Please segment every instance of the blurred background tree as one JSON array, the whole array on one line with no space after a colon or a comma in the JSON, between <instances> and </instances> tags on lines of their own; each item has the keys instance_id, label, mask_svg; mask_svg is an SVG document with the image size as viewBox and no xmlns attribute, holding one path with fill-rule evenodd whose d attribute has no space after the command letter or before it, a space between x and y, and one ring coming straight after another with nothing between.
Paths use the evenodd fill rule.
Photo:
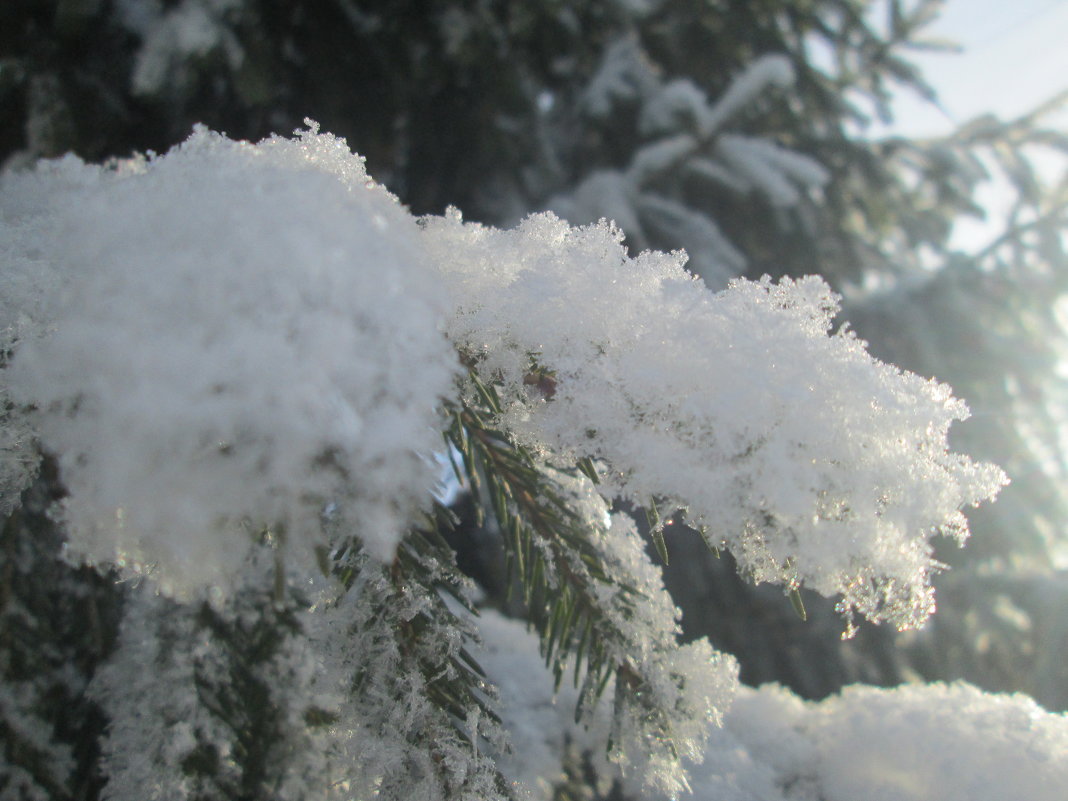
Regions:
<instances>
[{"instance_id":1,"label":"blurred background tree","mask_svg":"<svg viewBox=\"0 0 1068 801\"><path fill-rule=\"evenodd\" d=\"M417 213L438 213L453 203L470 219L506 226L532 211L550 208L577 224L608 216L626 231L631 248L687 249L691 267L716 289L735 276L822 274L843 294L846 319L884 361L949 383L972 407L973 419L958 428L956 448L1002 465L1014 481L995 505L973 514L970 547L939 555L954 568L938 579L939 611L926 631L903 636L866 625L845 642L832 602L805 594L810 619L802 623L778 589L749 586L694 537L666 535L673 559L666 576L690 636L709 635L715 645L738 656L746 682L781 681L807 697L822 697L848 683L966 678L989 690L1025 690L1050 709L1068 709L1068 572L1064 355L1068 135L1056 122L1065 94L1019 120L977 119L948 136L923 141L869 134L873 122L891 120L894 94L909 91L938 102L909 55L926 46L925 30L940 11L940 0L547 0L537 3L472 0L5 0L0 11L0 159L12 169L71 151L90 161L171 147L198 121L240 139L290 132L310 116L367 157L369 170ZM4 583L4 678L22 680L33 671L12 635L15 608L38 608L32 585ZM461 541L461 562L502 605L500 568L472 526ZM26 547L54 563L53 542L30 534L45 517L29 525L13 520L4 529L7 564ZM963 220L983 218L989 244L962 249L955 234ZM115 634L95 630L80 669L90 674ZM72 569L54 589L100 595L99 583ZM984 209L980 194L991 185L1000 193L998 209ZM93 756L75 753L88 778ZM68 650L76 633L55 631Z\"/></svg>"}]
</instances>

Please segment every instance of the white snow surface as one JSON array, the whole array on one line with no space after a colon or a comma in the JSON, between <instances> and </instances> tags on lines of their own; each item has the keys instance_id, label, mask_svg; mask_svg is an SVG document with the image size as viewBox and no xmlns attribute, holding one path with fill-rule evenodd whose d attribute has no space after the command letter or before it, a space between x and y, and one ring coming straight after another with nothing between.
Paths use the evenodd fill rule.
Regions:
<instances>
[{"instance_id":1,"label":"white snow surface","mask_svg":"<svg viewBox=\"0 0 1068 801\"><path fill-rule=\"evenodd\" d=\"M1027 696L987 693L968 683L905 685L890 689L856 685L820 702L805 702L783 687L741 688L723 729L714 733L705 763L693 780L708 789L695 797L731 801L1002 801L1006 799L1061 801L1068 796L1068 714L1048 713Z\"/></svg>"},{"instance_id":2,"label":"white snow surface","mask_svg":"<svg viewBox=\"0 0 1068 801\"><path fill-rule=\"evenodd\" d=\"M434 404L455 391L456 348L475 361L482 380L496 384L507 405L498 425L557 465L590 455L602 464L602 495L681 508L712 544L730 547L749 578L843 594L842 608L908 628L931 613L932 532L967 537L962 508L993 496L1005 479L1001 471L947 451L946 430L968 412L946 387L876 362L849 332L829 333L838 300L821 279L739 282L715 294L684 268L686 253L627 255L619 230L604 222L576 229L550 214L534 215L506 232L463 222L458 211L416 222L383 188L374 185L342 141L313 130L252 145L201 130L169 153L96 168L71 158L3 179L0 246L11 280L4 284L0 328L15 352L0 387L29 408L44 447L58 456L69 493L65 514L75 555L139 570L151 565L176 591L227 580L262 527L287 543L321 542L320 513L330 503L355 520L369 550L384 559L434 483L434 468L419 457L437 447ZM551 396L526 379L534 362L554 375ZM298 564L312 549L293 546ZM768 61L761 81L778 74Z\"/></svg>"},{"instance_id":3,"label":"white snow surface","mask_svg":"<svg viewBox=\"0 0 1068 801\"><path fill-rule=\"evenodd\" d=\"M131 81L133 93L150 96L158 93L169 83L183 85L189 80L186 64L220 53L229 69L238 70L244 59L244 50L227 24L228 19L237 16L246 4L245 0L182 0L165 8L159 0L118 0L118 11L124 27L142 41L137 54Z\"/></svg>"},{"instance_id":4,"label":"white snow surface","mask_svg":"<svg viewBox=\"0 0 1068 801\"><path fill-rule=\"evenodd\" d=\"M518 440L559 460L591 456L603 463L601 492L645 504L653 497L685 510L689 524L706 528L710 544L729 547L748 577L794 586L801 583L829 596L843 594L842 609L908 627L920 625L933 610L931 533L938 530L963 542L968 526L960 508L991 497L1006 479L999 469L947 451L948 426L968 413L947 387L875 361L847 330L829 334L839 300L821 279L738 281L716 294L684 269L685 253L627 255L619 230L605 222L577 229L549 214L534 215L507 232L465 223L456 211L424 221L430 249L452 290L457 308L448 332L486 380L500 383L507 406L498 422ZM554 372L551 398L523 381L533 362Z\"/></svg>"},{"instance_id":5,"label":"white snow surface","mask_svg":"<svg viewBox=\"0 0 1068 801\"><path fill-rule=\"evenodd\" d=\"M690 763L691 792L677 794L678 801L950 801L1061 801L1068 796L1068 714L1048 713L1027 696L987 693L965 682L880 688L856 685L820 702L805 701L779 685L740 687L721 728L713 729L699 764ZM552 693L553 678L537 658L537 640L521 623L485 610L478 621L484 643L477 655L493 680L501 686L502 714L513 735L514 752L501 763L510 776L526 783L538 798L551 798L551 782L560 781L565 742L578 754L587 748L602 776L610 776L601 754L606 721L599 717L587 731L570 720L576 692L565 683L558 695ZM632 776L624 779L631 797L658 798Z\"/></svg>"},{"instance_id":6,"label":"white snow surface","mask_svg":"<svg viewBox=\"0 0 1068 801\"><path fill-rule=\"evenodd\" d=\"M416 223L391 195L369 181L361 161L339 140L312 132L250 146L201 129L165 156L123 162L113 168L88 166L72 158L5 179L2 189L5 257L18 281L6 286L0 329L18 344L4 381L17 399L36 408L35 425L44 447L57 455L69 495L64 512L73 553L91 562L113 562L133 572L154 567L165 588L179 594L200 585L226 585L264 526L288 546L291 563L313 565L310 544L321 541L320 515L328 502L360 522L366 548L385 560L436 482L435 469L422 458L441 445L434 403L453 389L456 353L442 336L444 290L425 257Z\"/></svg>"}]
</instances>

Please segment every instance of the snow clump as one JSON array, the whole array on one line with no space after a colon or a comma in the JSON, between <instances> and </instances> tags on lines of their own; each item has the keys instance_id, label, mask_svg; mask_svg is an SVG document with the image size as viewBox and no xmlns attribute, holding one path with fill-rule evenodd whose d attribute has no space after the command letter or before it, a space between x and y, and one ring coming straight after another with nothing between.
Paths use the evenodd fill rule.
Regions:
<instances>
[{"instance_id":1,"label":"snow clump","mask_svg":"<svg viewBox=\"0 0 1068 801\"><path fill-rule=\"evenodd\" d=\"M842 609L906 628L920 625L933 610L931 533L939 531L963 542L968 530L961 508L992 497L1006 480L1000 469L947 451L949 424L967 416L967 407L944 386L871 359L863 343L846 330L829 334L839 301L822 279L735 281L724 292L712 293L684 267L685 253L628 255L619 230L605 222L576 229L549 213L531 216L512 231L465 224L456 212L423 221L431 250L456 299L448 334L485 381L498 383L507 404L498 423L520 442L564 463L590 456L603 464L600 492L645 506L652 498L686 512L686 522L703 530L710 545L730 548L747 578L795 587L802 584L829 596L842 593Z\"/></svg>"},{"instance_id":2,"label":"snow clump","mask_svg":"<svg viewBox=\"0 0 1068 801\"><path fill-rule=\"evenodd\" d=\"M998 469L947 451L947 428L968 412L946 387L875 361L847 330L831 331L839 300L821 279L742 281L716 294L685 269L686 253L627 255L619 230L604 222L576 229L551 214L532 215L511 231L464 223L457 211L417 221L382 188L374 185L342 140L312 131L251 145L202 130L168 154L92 168L71 157L4 180L0 248L13 278L0 308L13 355L0 387L30 410L43 447L59 457L73 553L135 569L154 564L175 587L219 582L240 563L249 541L268 534L277 541L320 542L320 516L328 509L360 522L359 534L371 552L385 560L433 484L433 469L421 459L437 448L435 403L456 393L456 350L507 402L497 425L555 466L592 456L602 466L601 496L681 508L712 545L730 548L747 578L842 595L842 610L910 628L933 611L931 534L967 537L962 508L992 497L1006 479ZM18 440L4 461L25 457Z\"/></svg>"},{"instance_id":3,"label":"snow clump","mask_svg":"<svg viewBox=\"0 0 1068 801\"><path fill-rule=\"evenodd\" d=\"M1027 696L988 693L960 681L952 684L905 685L890 689L856 685L820 702L805 701L779 685L740 689L722 730L714 733L709 758L694 781L708 780L707 794L698 793L694 801L715 798L721 801L807 801L816 797L828 801L1001 801L1012 798L1033 801L1061 801L1068 791L1068 715L1047 712ZM775 791L753 794L747 790L770 785ZM735 760L735 770L724 770L731 757ZM745 753L747 765L736 758Z\"/></svg>"},{"instance_id":4,"label":"snow clump","mask_svg":"<svg viewBox=\"0 0 1068 801\"><path fill-rule=\"evenodd\" d=\"M435 400L453 391L456 353L442 335L444 292L422 249L417 224L390 193L369 181L362 162L339 139L311 131L254 145L232 141L201 128L172 152L98 168L72 158L4 179L0 217L4 223L5 259L20 281L8 287L1 323L15 354L1 381L16 400L34 409L33 421L44 449L56 455L68 494L63 511L73 554L90 562L112 562L130 572L154 569L164 588L178 594L198 586L227 584L256 540L267 537L288 547L290 564L313 563L310 544L321 545L323 511L360 519L364 546L381 559L389 559L414 510L431 496L436 470L422 458L439 446Z\"/></svg>"},{"instance_id":5,"label":"snow clump","mask_svg":"<svg viewBox=\"0 0 1068 801\"><path fill-rule=\"evenodd\" d=\"M624 795L654 799L674 797L697 801L982 801L1063 801L1068 790L1068 714L1047 712L1027 696L989 693L965 682L884 688L856 685L821 701L806 701L781 685L739 686L721 727L711 729L700 759L689 768L691 793L668 797L644 787L641 773L624 774ZM552 674L538 658L538 640L520 621L509 620L488 609L477 621L484 642L476 654L492 680L501 688L501 712L513 737L514 752L500 761L507 775L525 783L538 798L551 799L554 786L565 782L564 763L583 754L601 777L613 776L604 760L603 742L611 724L604 709L587 730L570 716L577 695L567 682L554 694Z\"/></svg>"}]
</instances>

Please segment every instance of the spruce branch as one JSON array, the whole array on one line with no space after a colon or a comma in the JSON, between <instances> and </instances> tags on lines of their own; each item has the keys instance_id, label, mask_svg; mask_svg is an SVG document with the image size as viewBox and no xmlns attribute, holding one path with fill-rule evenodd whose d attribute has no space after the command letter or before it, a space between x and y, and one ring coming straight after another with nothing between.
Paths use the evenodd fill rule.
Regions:
<instances>
[{"instance_id":1,"label":"spruce branch","mask_svg":"<svg viewBox=\"0 0 1068 801\"><path fill-rule=\"evenodd\" d=\"M589 458L563 468L547 463L493 425L503 407L497 389L471 372L471 389L462 405L452 409L445 440L461 454L463 472L477 505L493 513L506 553L508 579L521 585L529 621L540 637L542 656L553 672L558 689L567 671L580 692L574 719L589 722L600 699L614 681L612 734L606 747L617 761L629 762L636 735L646 744L657 743L658 756L675 764L692 748L693 721L700 719L699 729L716 714L707 697L696 703L688 695L686 670L673 666L678 647L677 611L660 585L657 570L648 560L636 529L614 520L593 488L598 474ZM591 496L601 515L590 513Z\"/></svg>"},{"instance_id":2,"label":"spruce branch","mask_svg":"<svg viewBox=\"0 0 1068 801\"><path fill-rule=\"evenodd\" d=\"M451 511L436 502L424 521L401 541L392 564L382 565L365 555L356 539L334 553L335 572L344 588L337 605L351 615L347 637L356 667L351 679L351 700L361 711L387 704L402 708L417 694L429 704L429 709L417 706L409 714L405 741L396 745L405 753L380 781L384 797L404 798L416 791L415 784L428 779L421 773L428 765L443 797L512 798L512 789L490 756L508 747L496 706L497 694L469 647L478 637L472 619L478 613L470 599L470 581L456 567L454 553L440 533L457 522ZM474 755L471 765L455 756ZM382 710L382 720L392 720L388 710Z\"/></svg>"},{"instance_id":3,"label":"spruce branch","mask_svg":"<svg viewBox=\"0 0 1068 801\"><path fill-rule=\"evenodd\" d=\"M496 392L474 376L473 381L487 407L481 410L470 404L456 411L448 435L450 443L461 452L470 486L486 488L486 499L476 494L475 501L480 508L488 504L499 527L504 544L509 582L519 581L532 622L541 637L543 657L552 668L558 687L569 655L576 654L576 674L583 657L587 658L586 678L596 690L591 701L603 693L613 666L594 631L597 625L591 580L608 585L612 583L585 532L585 525L528 450L509 441L506 435L490 426L486 415L501 412ZM575 569L576 561L586 566L586 576ZM630 586L624 592L638 593Z\"/></svg>"}]
</instances>

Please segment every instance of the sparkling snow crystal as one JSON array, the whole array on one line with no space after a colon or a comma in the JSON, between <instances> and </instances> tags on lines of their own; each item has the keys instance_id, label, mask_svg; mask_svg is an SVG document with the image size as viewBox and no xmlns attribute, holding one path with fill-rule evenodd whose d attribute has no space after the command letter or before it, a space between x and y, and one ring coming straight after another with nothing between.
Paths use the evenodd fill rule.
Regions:
<instances>
[{"instance_id":1,"label":"sparkling snow crystal","mask_svg":"<svg viewBox=\"0 0 1068 801\"><path fill-rule=\"evenodd\" d=\"M737 682L735 662L703 641L679 646L678 614L633 520L612 510L615 499L681 511L713 546L729 547L747 578L842 595L840 609L906 627L920 624L933 610L931 535L968 536L962 508L992 497L1006 479L998 469L947 451L947 428L968 412L946 387L877 362L848 330L831 331L839 300L821 279L737 281L717 294L684 268L686 253L627 255L619 230L605 222L579 228L543 213L506 232L463 222L458 211L417 221L369 177L344 142L313 128L294 137L239 143L201 128L170 153L91 167L72 157L0 179L0 423L0 512L12 508L42 452L55 456L67 495L59 509L72 556L154 576L178 599L149 599L128 616L116 659L96 679L93 691L113 716L104 759L116 787L142 788L156 774L159 798L188 791L186 762L202 745L223 758L237 745L208 702L243 664L242 644L281 612L276 562L250 545L268 539L311 593L315 550L353 532L361 539L346 592L293 621L288 639L257 667L280 712L276 753L293 757L260 771L292 796L310 777L330 783L330 797L368 796L390 786L401 798L499 798L493 754L503 754L503 735L476 695L463 709L437 707L429 687L456 667L475 624L440 621L416 641L405 632L436 619L444 573L431 572L424 585L398 572L410 540L396 546L435 489L443 419L436 407L492 397L484 436L530 458L530 472L560 491L560 509L577 519L577 539L537 531L552 591L569 576L590 622L582 705L592 696L590 664L598 659L614 700L612 718L591 712L588 722L613 743L606 756L644 786L675 796L688 786L682 760L709 766L691 785L736 800L882 797L900 799L1007 797L1020 787L1043 801L1061 784L1064 724L1016 700L996 700L962 687L887 692L857 690L810 708L775 690L743 695L743 707L710 742ZM547 677L515 670L501 648L535 649L529 637L489 615L482 621L489 677L528 685L502 707L519 749L500 765L519 780L559 776L566 748L586 748L576 727L558 727ZM769 145L735 138L733 146L777 168L742 176L786 204L794 199L789 181L817 185L823 178L813 165ZM748 93L789 80L788 63L765 58L714 109L716 127ZM1033 775L1000 786L1000 752L971 729L1036 767ZM905 771L891 751L906 745L928 761L926 774ZM960 774L960 794L933 792L940 764ZM147 659L173 681L157 695L158 677L126 680ZM602 89L605 103L639 78L621 69ZM681 140L645 154L649 160L676 158ZM198 614L183 602L218 587ZM723 237L709 222L699 239L713 246ZM231 633L205 641L206 621ZM769 708L778 716L774 738L763 723ZM946 743L923 738L945 729L953 733ZM679 219L668 204L644 209ZM21 700L8 694L0 703L19 712ZM626 186L608 175L598 186Z\"/></svg>"},{"instance_id":2,"label":"sparkling snow crystal","mask_svg":"<svg viewBox=\"0 0 1068 801\"><path fill-rule=\"evenodd\" d=\"M8 179L0 212L16 241L5 250L26 281L3 307L2 329L22 332L4 380L15 399L36 407L36 426L45 449L57 454L69 496L65 511L72 551L90 561L108 560L137 571L152 564L175 591L225 580L244 559L248 542L269 528L275 541L292 544L293 561L309 560L326 504L359 517L365 546L381 558L388 558L416 503L426 503L436 472L422 457L439 445L433 404L452 389L456 355L441 334L442 292L422 253L416 223L383 188L370 184L361 161L334 137L308 132L293 140L274 138L253 146L201 130L165 156L124 162L113 168L88 167L73 159Z\"/></svg>"},{"instance_id":3,"label":"sparkling snow crystal","mask_svg":"<svg viewBox=\"0 0 1068 801\"><path fill-rule=\"evenodd\" d=\"M683 268L685 254L644 253L633 259L627 256L618 230L605 223L577 229L549 214L531 216L515 230L500 231L462 222L458 213L424 221L430 244L456 298L457 310L448 334L488 381L499 382L510 402L499 422L520 441L563 459L591 457L605 462L602 490L642 504L659 497L687 510L687 522L705 529L710 544L728 546L751 579L805 585L827 595L843 594L843 609L913 627L932 612L930 534L937 530L963 541L968 532L960 507L991 497L1005 480L1001 471L946 451L947 428L968 411L945 387L872 360L863 343L844 330L828 335L838 300L820 278L736 283L715 295ZM553 374L553 393L541 392L526 379L533 363Z\"/></svg>"},{"instance_id":4,"label":"sparkling snow crystal","mask_svg":"<svg viewBox=\"0 0 1068 801\"><path fill-rule=\"evenodd\" d=\"M498 425L556 465L591 456L603 463L603 496L672 503L715 545L728 546L749 578L843 594L842 609L911 627L932 612L930 534L968 535L961 508L992 496L1005 479L998 469L947 452L946 430L968 411L945 387L874 361L849 332L829 333L838 301L821 279L739 282L716 294L684 269L685 253L627 255L618 230L605 223L575 229L550 214L534 215L509 232L464 224L456 212L416 224L386 191L371 184L360 161L338 139L312 132L250 146L199 129L188 142L166 155L91 168L72 158L5 180L3 253L13 280L0 308L0 325L15 355L0 389L35 412L34 423L45 449L57 454L70 495L65 512L73 551L91 561L113 560L129 568L159 563L162 577L180 586L221 580L241 562L247 541L269 528L278 542L318 540L320 515L328 504L359 518L366 547L383 559L433 481L433 468L419 458L435 448L433 404L454 390L456 348L508 402ZM549 371L551 387L531 380L531 369ZM26 455L11 446L4 465Z\"/></svg>"}]
</instances>

